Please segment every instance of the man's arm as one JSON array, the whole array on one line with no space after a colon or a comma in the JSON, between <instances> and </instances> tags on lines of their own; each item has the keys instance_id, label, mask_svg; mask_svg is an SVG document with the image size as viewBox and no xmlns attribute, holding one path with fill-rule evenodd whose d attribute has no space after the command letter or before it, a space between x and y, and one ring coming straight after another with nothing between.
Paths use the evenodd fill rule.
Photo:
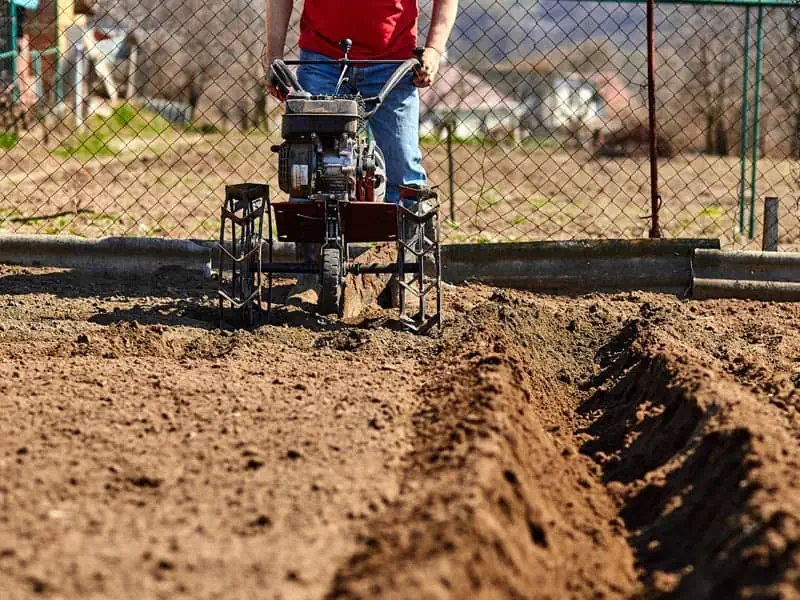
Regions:
<instances>
[{"instance_id":1,"label":"man's arm","mask_svg":"<svg viewBox=\"0 0 800 600\"><path fill-rule=\"evenodd\" d=\"M458 7L458 0L433 0L433 6L430 26L422 59L423 65L415 79L415 84L419 87L427 87L431 85L438 72L442 56L446 49L448 39L455 23Z\"/></svg>"},{"instance_id":2,"label":"man's arm","mask_svg":"<svg viewBox=\"0 0 800 600\"><path fill-rule=\"evenodd\" d=\"M293 7L293 0L266 0L266 34L265 65L268 88L271 95L281 100L281 92L271 84L269 68L272 60L282 57Z\"/></svg>"},{"instance_id":3,"label":"man's arm","mask_svg":"<svg viewBox=\"0 0 800 600\"><path fill-rule=\"evenodd\" d=\"M434 0L430 27L426 43L426 48L432 48L438 51L440 55L445 52L447 43L455 22L458 8L458 0Z\"/></svg>"}]
</instances>

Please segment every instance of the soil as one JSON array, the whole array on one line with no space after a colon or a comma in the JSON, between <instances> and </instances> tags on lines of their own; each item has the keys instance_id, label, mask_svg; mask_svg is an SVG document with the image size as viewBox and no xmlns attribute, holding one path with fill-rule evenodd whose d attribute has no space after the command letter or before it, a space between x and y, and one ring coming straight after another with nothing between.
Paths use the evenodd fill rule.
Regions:
<instances>
[{"instance_id":1,"label":"soil","mask_svg":"<svg viewBox=\"0 0 800 600\"><path fill-rule=\"evenodd\" d=\"M369 306L362 315L339 322L294 307L279 308L274 323L251 331L220 330L215 325L214 283L169 271L147 280L99 279L59 270L0 267L0 597L5 599L166 598L800 598L800 305L738 301L694 301L641 293L565 298L481 287L445 287L445 329L440 337L418 337L398 330L393 311Z\"/></svg>"},{"instance_id":2,"label":"soil","mask_svg":"<svg viewBox=\"0 0 800 600\"><path fill-rule=\"evenodd\" d=\"M76 234L92 238L110 235L122 235L217 239L219 231L219 213L226 184L248 181L269 182L278 196L275 155L270 149L279 139L262 131L206 135L172 130L158 137L115 139L116 155L65 157L54 154L60 142L56 131L46 142L31 134L24 136L14 150L0 153L0 200L0 230L7 232ZM541 145L529 142L525 146L462 144L454 146L454 213L450 214L448 160L445 143L423 146L424 164L432 184L439 186L446 219L443 236L448 242L483 241L522 241L600 238L647 238L650 226L649 162L644 158L594 158L586 149L549 146L551 139ZM661 233L666 237L718 237L726 248L761 249L762 200L755 205L753 240L749 239L749 206L745 212L744 233L739 233L739 163L736 157L722 158L697 154L680 154L660 162L659 184L663 202L660 212ZM773 195L780 199L780 249L800 251L800 190L795 179L795 163L765 158L759 162L758 196Z\"/></svg>"}]
</instances>

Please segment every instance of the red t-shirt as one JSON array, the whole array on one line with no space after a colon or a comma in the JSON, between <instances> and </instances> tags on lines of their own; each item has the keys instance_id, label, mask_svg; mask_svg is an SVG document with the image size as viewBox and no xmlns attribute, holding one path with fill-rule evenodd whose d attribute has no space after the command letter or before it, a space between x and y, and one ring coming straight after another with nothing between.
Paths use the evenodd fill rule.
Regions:
<instances>
[{"instance_id":1,"label":"red t-shirt","mask_svg":"<svg viewBox=\"0 0 800 600\"><path fill-rule=\"evenodd\" d=\"M323 54L335 58L342 58L342 52L339 46L340 40L348 38L353 40L353 48L350 54L351 58L367 60L376 59L395 60L411 58L417 43L417 28L419 11L417 0L305 0L301 23L299 46L303 49Z\"/></svg>"}]
</instances>

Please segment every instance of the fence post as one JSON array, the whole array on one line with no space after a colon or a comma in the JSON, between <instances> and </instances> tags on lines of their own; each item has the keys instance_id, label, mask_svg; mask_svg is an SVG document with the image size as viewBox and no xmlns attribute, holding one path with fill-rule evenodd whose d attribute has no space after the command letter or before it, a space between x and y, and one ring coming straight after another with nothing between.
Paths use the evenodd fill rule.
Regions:
<instances>
[{"instance_id":1,"label":"fence post","mask_svg":"<svg viewBox=\"0 0 800 600\"><path fill-rule=\"evenodd\" d=\"M131 42L132 36L129 36L129 47L130 47L128 71L127 77L125 98L128 100L135 98L136 92L135 82L137 78L138 68L138 41L132 45Z\"/></svg>"},{"instance_id":2,"label":"fence post","mask_svg":"<svg viewBox=\"0 0 800 600\"><path fill-rule=\"evenodd\" d=\"M454 168L453 145L452 139L454 132L454 125L452 116L448 116L445 122L445 126L447 133L448 174L449 192L449 204L450 220L454 223L456 222L455 205L454 176Z\"/></svg>"},{"instance_id":3,"label":"fence post","mask_svg":"<svg viewBox=\"0 0 800 600\"><path fill-rule=\"evenodd\" d=\"M778 217L779 211L779 199L776 197L766 197L764 207L764 224L762 246L763 251L775 252L778 250L779 228L779 221Z\"/></svg>"},{"instance_id":4,"label":"fence post","mask_svg":"<svg viewBox=\"0 0 800 600\"><path fill-rule=\"evenodd\" d=\"M747 188L747 170L746 165L748 144L748 113L749 109L748 100L749 74L749 62L751 19L751 10L748 5L745 14L744 38L743 73L741 138L740 165L739 204L739 233L743 235L744 229L746 205L745 196Z\"/></svg>"},{"instance_id":5,"label":"fence post","mask_svg":"<svg viewBox=\"0 0 800 600\"><path fill-rule=\"evenodd\" d=\"M759 158L760 144L760 92L763 56L763 20L764 8L759 4L757 16L756 65L754 97L754 115L752 149L751 168L751 178L750 183L751 189L750 204L749 227L749 239L753 241L755 234L755 214L757 163Z\"/></svg>"},{"instance_id":6,"label":"fence post","mask_svg":"<svg viewBox=\"0 0 800 600\"><path fill-rule=\"evenodd\" d=\"M33 55L34 61L35 89L37 101L36 103L38 107L40 102L44 96L43 78L42 67L41 53L37 52Z\"/></svg>"},{"instance_id":7,"label":"fence post","mask_svg":"<svg viewBox=\"0 0 800 600\"><path fill-rule=\"evenodd\" d=\"M60 47L57 46L56 50L55 59L56 94L56 113L60 116L64 114L65 107L64 104L64 84L63 80L64 76L63 71L63 56Z\"/></svg>"},{"instance_id":8,"label":"fence post","mask_svg":"<svg viewBox=\"0 0 800 600\"><path fill-rule=\"evenodd\" d=\"M648 49L647 53L648 67L648 96L650 151L651 203L651 226L649 234L650 238L661 238L659 222L660 199L658 189L657 137L655 85L655 0L647 0L647 31Z\"/></svg>"},{"instance_id":9,"label":"fence post","mask_svg":"<svg viewBox=\"0 0 800 600\"><path fill-rule=\"evenodd\" d=\"M85 76L84 72L85 64L85 57L81 41L76 44L76 55L75 78L74 92L75 100L75 118L78 131L82 130L84 125L84 82Z\"/></svg>"},{"instance_id":10,"label":"fence post","mask_svg":"<svg viewBox=\"0 0 800 600\"><path fill-rule=\"evenodd\" d=\"M15 102L19 99L20 90L17 80L17 60L18 56L17 23L17 8L16 3L12 1L10 4L10 18L11 30L10 39L11 45L10 49L11 53L11 70L12 92L12 101Z\"/></svg>"}]
</instances>

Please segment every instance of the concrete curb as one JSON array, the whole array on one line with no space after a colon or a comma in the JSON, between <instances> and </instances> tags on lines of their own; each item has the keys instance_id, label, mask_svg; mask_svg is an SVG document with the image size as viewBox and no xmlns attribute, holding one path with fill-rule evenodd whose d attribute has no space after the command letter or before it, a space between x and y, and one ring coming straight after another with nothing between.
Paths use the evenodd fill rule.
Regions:
<instances>
[{"instance_id":1,"label":"concrete curb","mask_svg":"<svg viewBox=\"0 0 800 600\"><path fill-rule=\"evenodd\" d=\"M211 273L211 250L190 241L146 238L111 237L93 240L72 236L34 235L0 235L0 263L30 266L48 266L74 269L84 271L114 274L148 275L165 268L180 268L201 273L208 278Z\"/></svg>"},{"instance_id":2,"label":"concrete curb","mask_svg":"<svg viewBox=\"0 0 800 600\"><path fill-rule=\"evenodd\" d=\"M679 240L592 240L494 244L459 244L442 246L443 280L450 283L474 282L543 292L580 294L598 291L630 291L637 290L684 294L692 287L692 258L697 252L719 248L719 241L711 239L683 239ZM0 263L71 268L85 271L124 274L147 275L165 268L184 268L210 276L216 242L204 240L176 240L115 237L92 240L71 236L27 235L0 235ZM274 243L273 260L281 262L294 261L294 243ZM356 256L368 248L356 247L352 252Z\"/></svg>"},{"instance_id":3,"label":"concrete curb","mask_svg":"<svg viewBox=\"0 0 800 600\"><path fill-rule=\"evenodd\" d=\"M719 248L719 241L715 239L645 240L595 240L484 244L446 244L442 246L442 279L448 283L476 282L497 286L545 292L581 294L596 291L653 291L676 294L688 294L692 284L691 257L696 248ZM273 261L278 262L294 262L294 243L275 242L273 246ZM351 245L351 255L357 256L369 248ZM215 241L193 240L212 250L217 246Z\"/></svg>"},{"instance_id":4,"label":"concrete curb","mask_svg":"<svg viewBox=\"0 0 800 600\"><path fill-rule=\"evenodd\" d=\"M702 249L696 249L693 259L693 297L702 299L723 297L771 301L800 301L800 253L754 252L738 252Z\"/></svg>"},{"instance_id":5,"label":"concrete curb","mask_svg":"<svg viewBox=\"0 0 800 600\"><path fill-rule=\"evenodd\" d=\"M719 248L719 239L645 240L600 240L543 242L504 244L479 244L447 245L442 248L443 280L453 283L472 281L498 286L524 289L542 292L580 294L598 291L603 292L641 290L685 295L692 287L691 257L696 248Z\"/></svg>"},{"instance_id":6,"label":"concrete curb","mask_svg":"<svg viewBox=\"0 0 800 600\"><path fill-rule=\"evenodd\" d=\"M800 301L800 253L748 252L719 251L719 241L714 239L681 239L677 240L600 240L489 244L442 245L443 280L450 283L474 282L543 292L576 294L598 292L642 290L686 295L690 289L695 298L740 298L783 301ZM210 276L215 245L214 241L116 237L91 240L73 236L28 235L0 235L0 263L33 266L48 266L111 274L148 275L166 268L181 268ZM276 243L273 247L273 259L280 262L294 261L294 243ZM367 247L353 248L353 255L359 255Z\"/></svg>"}]
</instances>

